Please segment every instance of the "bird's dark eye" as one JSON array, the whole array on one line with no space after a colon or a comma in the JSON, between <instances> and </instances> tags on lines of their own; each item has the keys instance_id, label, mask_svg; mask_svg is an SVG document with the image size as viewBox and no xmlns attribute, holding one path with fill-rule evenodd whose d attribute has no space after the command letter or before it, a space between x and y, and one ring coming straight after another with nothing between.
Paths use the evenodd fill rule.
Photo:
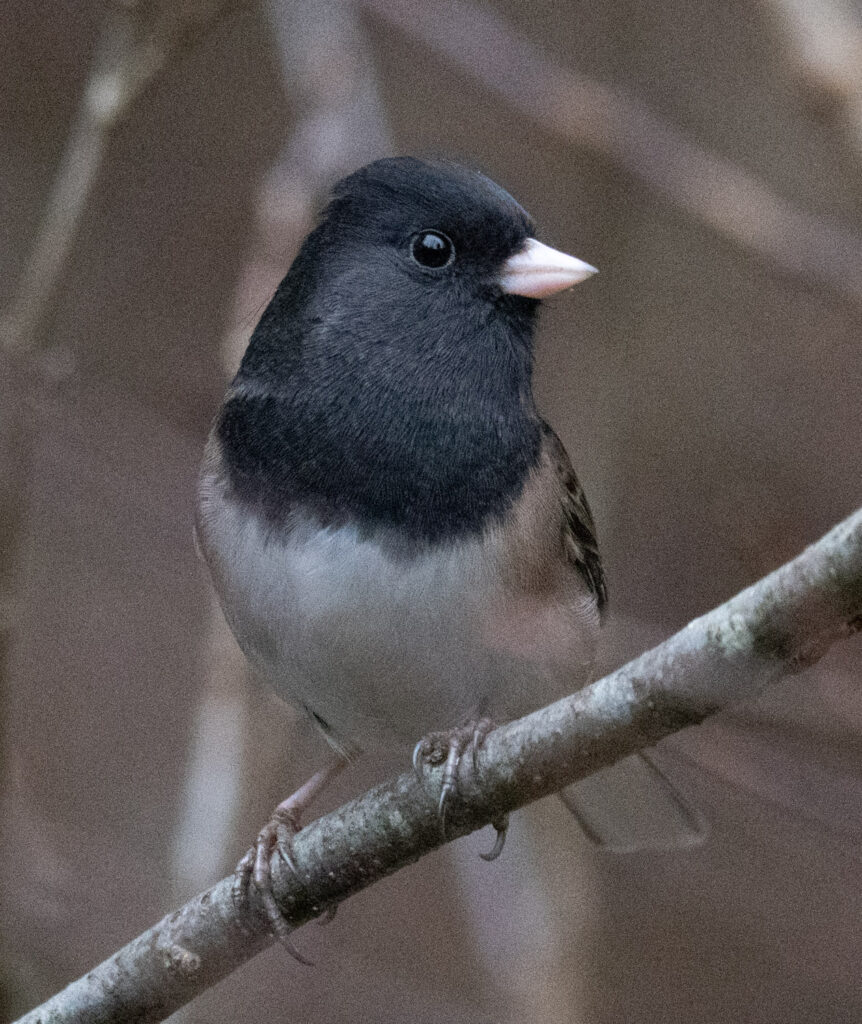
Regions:
<instances>
[{"instance_id":1,"label":"bird's dark eye","mask_svg":"<svg viewBox=\"0 0 862 1024\"><path fill-rule=\"evenodd\" d=\"M454 260L455 252L453 242L444 234L437 231L421 231L412 238L410 252L415 262L424 267L434 269L440 269L448 265Z\"/></svg>"}]
</instances>

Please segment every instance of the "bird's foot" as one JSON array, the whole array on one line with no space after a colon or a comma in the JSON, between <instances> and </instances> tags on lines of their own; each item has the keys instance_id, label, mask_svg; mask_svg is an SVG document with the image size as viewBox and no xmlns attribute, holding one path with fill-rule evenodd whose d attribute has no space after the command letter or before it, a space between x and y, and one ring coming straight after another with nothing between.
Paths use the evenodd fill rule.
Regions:
<instances>
[{"instance_id":1,"label":"bird's foot","mask_svg":"<svg viewBox=\"0 0 862 1024\"><path fill-rule=\"evenodd\" d=\"M478 768L477 757L486 737L495 728L491 719L483 718L449 730L430 734L417 744L413 753L413 767L418 779L423 782L425 766L443 766L438 811L442 836L447 840L447 813L460 796L459 781L461 773L474 774ZM507 815L492 824L496 831L495 843L489 853L479 854L484 860L491 861L497 858L503 850L508 822Z\"/></svg>"},{"instance_id":2,"label":"bird's foot","mask_svg":"<svg viewBox=\"0 0 862 1024\"><path fill-rule=\"evenodd\" d=\"M296 949L291 938L292 929L280 910L273 893L271 863L273 854L277 852L289 869L299 878L299 873L293 857L293 838L301 829L301 814L326 785L345 766L346 761L340 760L328 768L317 773L298 790L277 806L270 818L259 832L254 844L237 864L234 899L246 899L252 883L258 893L273 935L299 963L309 966L314 965Z\"/></svg>"},{"instance_id":3,"label":"bird's foot","mask_svg":"<svg viewBox=\"0 0 862 1024\"><path fill-rule=\"evenodd\" d=\"M314 965L296 949L291 937L292 929L283 916L275 899L272 886L271 859L276 850L293 874L298 874L292 854L293 837L301 830L299 815L280 804L258 834L254 844L238 863L236 870L235 895L246 895L252 883L258 893L273 935L299 963L308 966Z\"/></svg>"}]
</instances>

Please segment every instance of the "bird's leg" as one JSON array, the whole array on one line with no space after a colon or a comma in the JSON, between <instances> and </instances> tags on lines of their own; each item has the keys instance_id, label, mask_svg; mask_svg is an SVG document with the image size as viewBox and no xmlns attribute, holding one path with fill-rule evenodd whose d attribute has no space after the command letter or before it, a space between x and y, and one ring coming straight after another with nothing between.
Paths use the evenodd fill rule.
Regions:
<instances>
[{"instance_id":1,"label":"bird's leg","mask_svg":"<svg viewBox=\"0 0 862 1024\"><path fill-rule=\"evenodd\" d=\"M475 773L478 767L477 756L486 737L495 728L491 719L483 718L449 730L431 734L419 742L414 749L413 766L418 778L422 781L425 765L443 765L440 797L437 805L443 837L448 839L446 823L447 810L459 796L459 778L466 766L468 773ZM495 844L489 852L479 856L488 861L496 859L503 850L508 822L508 816L492 823L496 831ZM463 758L468 752L470 756L467 763Z\"/></svg>"},{"instance_id":2,"label":"bird's leg","mask_svg":"<svg viewBox=\"0 0 862 1024\"><path fill-rule=\"evenodd\" d=\"M346 758L340 756L327 767L317 772L302 786L277 806L256 837L255 843L242 858L236 868L237 877L234 889L235 896L245 897L252 881L259 894L273 934L301 964L312 965L300 954L291 941L291 929L280 912L272 890L271 861L272 854L276 850L291 870L297 875L297 869L292 857L292 840L301 828L301 815L336 775L340 773L348 763Z\"/></svg>"}]
</instances>

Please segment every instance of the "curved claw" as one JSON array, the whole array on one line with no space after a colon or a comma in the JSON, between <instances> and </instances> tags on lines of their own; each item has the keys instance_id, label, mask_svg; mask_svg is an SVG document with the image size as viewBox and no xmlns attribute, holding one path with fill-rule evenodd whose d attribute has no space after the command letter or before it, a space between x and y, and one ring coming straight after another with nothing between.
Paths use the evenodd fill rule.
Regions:
<instances>
[{"instance_id":1,"label":"curved claw","mask_svg":"<svg viewBox=\"0 0 862 1024\"><path fill-rule=\"evenodd\" d=\"M449 790L444 786L441 790L437 807L437 811L438 815L441 819L445 817L446 808L449 798Z\"/></svg>"},{"instance_id":2,"label":"curved claw","mask_svg":"<svg viewBox=\"0 0 862 1024\"><path fill-rule=\"evenodd\" d=\"M271 858L276 851L294 875L298 875L298 869L291 855L292 837L300 828L297 817L279 809L260 831L253 847L244 855L237 868L239 877L237 885L243 888L247 894L249 885L253 883L258 892L272 934L296 961L306 966L314 966L313 962L300 953L293 943L291 936L292 930L284 918L277 904L272 889Z\"/></svg>"},{"instance_id":3,"label":"curved claw","mask_svg":"<svg viewBox=\"0 0 862 1024\"><path fill-rule=\"evenodd\" d=\"M483 718L474 723L472 736L470 744L472 767L474 773L478 773L478 754L486 738L493 729L493 722L487 718Z\"/></svg>"},{"instance_id":4,"label":"curved claw","mask_svg":"<svg viewBox=\"0 0 862 1024\"><path fill-rule=\"evenodd\" d=\"M293 850L292 837L300 829L296 828L292 833L282 826L277 829L277 841L274 845L274 852L278 854L281 860L296 878L299 878L299 870L293 857L292 848Z\"/></svg>"},{"instance_id":5,"label":"curved claw","mask_svg":"<svg viewBox=\"0 0 862 1024\"><path fill-rule=\"evenodd\" d=\"M496 831L495 841L491 850L486 853L479 853L480 858L487 862L491 862L497 859L503 851L505 843L508 827L508 815L507 817L492 824Z\"/></svg>"},{"instance_id":6,"label":"curved claw","mask_svg":"<svg viewBox=\"0 0 862 1024\"><path fill-rule=\"evenodd\" d=\"M314 963L298 951L291 938L291 930L280 910L270 889L261 893L261 899L266 912L267 918L274 936L295 960L304 966L313 967Z\"/></svg>"},{"instance_id":7,"label":"curved claw","mask_svg":"<svg viewBox=\"0 0 862 1024\"><path fill-rule=\"evenodd\" d=\"M459 794L459 771L470 770L475 774L478 770L478 753L486 737L493 727L493 723L488 719L481 719L443 733L435 733L419 741L414 748L412 758L413 769L420 783L424 779L423 762L434 758L433 763L438 764L443 761L441 785L437 808L443 840L448 839L447 824L447 812ZM504 846L506 824L497 825L497 837L492 850L482 855L485 860L492 860L499 856ZM463 755L469 750L471 759L465 764Z\"/></svg>"},{"instance_id":8,"label":"curved claw","mask_svg":"<svg viewBox=\"0 0 862 1024\"><path fill-rule=\"evenodd\" d=\"M421 783L423 778L422 765L422 754L425 740L421 740L415 745L412 756L412 764L414 773L418 781Z\"/></svg>"},{"instance_id":9,"label":"curved claw","mask_svg":"<svg viewBox=\"0 0 862 1024\"><path fill-rule=\"evenodd\" d=\"M293 930L283 916L277 904L272 890L271 861L276 850L288 869L299 879L299 872L292 855L292 840L301 827L300 819L303 812L322 790L348 763L345 754L341 755L327 767L317 772L299 789L278 805L270 819L259 832L254 845L242 858L236 869L237 875L232 894L236 907L240 906L239 899L243 897L243 907L247 907L250 887L252 882L258 892L272 934L288 951L293 958L305 966L313 966L313 962L304 957L295 947L290 937Z\"/></svg>"},{"instance_id":10,"label":"curved claw","mask_svg":"<svg viewBox=\"0 0 862 1024\"><path fill-rule=\"evenodd\" d=\"M287 950L294 959L305 966L314 966L313 962L301 954L292 942L290 929L283 917L274 897L268 872L263 884L259 885L255 875L258 858L257 844L248 850L238 864L236 870L236 878L232 891L232 896L235 906L247 907L249 885L253 882L258 890L268 923L274 936Z\"/></svg>"},{"instance_id":11,"label":"curved claw","mask_svg":"<svg viewBox=\"0 0 862 1024\"><path fill-rule=\"evenodd\" d=\"M447 809L452 799L454 792L454 786L450 786L444 783L442 787L438 804L438 814L442 836L445 841L448 837L446 815L447 817Z\"/></svg>"}]
</instances>

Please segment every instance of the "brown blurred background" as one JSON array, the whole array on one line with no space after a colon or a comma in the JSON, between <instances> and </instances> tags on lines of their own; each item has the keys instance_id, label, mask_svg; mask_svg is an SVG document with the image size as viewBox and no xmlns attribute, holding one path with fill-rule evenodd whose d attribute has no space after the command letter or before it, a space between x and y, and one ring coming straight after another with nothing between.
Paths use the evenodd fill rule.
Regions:
<instances>
[{"instance_id":1,"label":"brown blurred background","mask_svg":"<svg viewBox=\"0 0 862 1024\"><path fill-rule=\"evenodd\" d=\"M479 167L510 190L536 218L543 238L599 266L599 278L546 308L538 358L539 403L568 446L595 510L612 590L605 667L661 638L794 554L859 504L862 478L862 9L857 0L552 3L271 2L52 3L0 7L0 313L0 645L2 692L1 1004L7 1020L42 1000L186 897L229 871L272 806L315 765L319 742L252 678L218 616L191 541L192 496L201 447L229 370L333 178L385 152L451 156ZM684 851L615 857L591 847L553 800L518 815L504 858L489 867L475 858L480 836L438 853L348 903L328 929L305 928L296 941L320 965L308 971L273 949L180 1013L186 1021L445 1022L850 1022L862 1017L862 706L858 639L765 696L660 746L659 761L712 822L707 843ZM396 758L348 772L329 805L403 763Z\"/></svg>"}]
</instances>

